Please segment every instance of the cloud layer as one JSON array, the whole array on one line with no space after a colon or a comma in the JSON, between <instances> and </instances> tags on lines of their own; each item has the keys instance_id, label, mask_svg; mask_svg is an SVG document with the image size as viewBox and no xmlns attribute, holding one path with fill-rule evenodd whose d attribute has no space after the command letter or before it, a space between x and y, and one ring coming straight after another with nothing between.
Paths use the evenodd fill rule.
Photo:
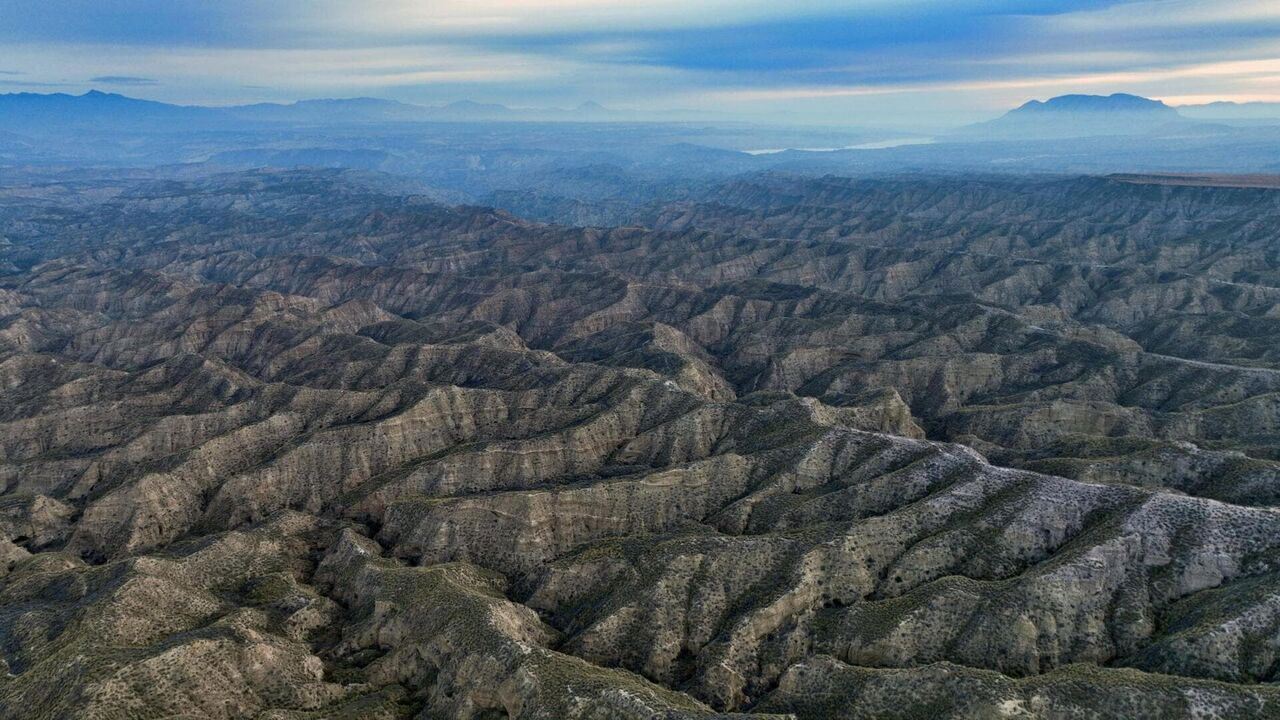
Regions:
<instances>
[{"instance_id":1,"label":"cloud layer","mask_svg":"<svg viewBox=\"0 0 1280 720\"><path fill-rule=\"evenodd\" d=\"M700 2L607 0L382 0L376 4L355 0L223 0L215 3L193 0L64 0L58 3L8 0L0 6L0 88L63 90L110 85L169 101L222 103L324 96L374 95L418 102L440 102L467 98L521 105L575 104L590 99L625 108L677 107L738 113L751 118L873 124L903 122L946 124L974 120L1026 99L1068 92L1134 92L1178 102L1280 99L1280 4L1272 0L875 0L855 3L820 0L704 0Z\"/></svg>"}]
</instances>

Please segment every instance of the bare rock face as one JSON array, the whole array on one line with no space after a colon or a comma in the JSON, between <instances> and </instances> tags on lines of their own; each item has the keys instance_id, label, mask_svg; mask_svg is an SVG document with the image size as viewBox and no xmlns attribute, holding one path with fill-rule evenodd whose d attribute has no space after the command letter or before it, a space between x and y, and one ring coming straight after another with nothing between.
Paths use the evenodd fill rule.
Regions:
<instances>
[{"instance_id":1,"label":"bare rock face","mask_svg":"<svg viewBox=\"0 0 1280 720\"><path fill-rule=\"evenodd\" d=\"M309 532L318 525L312 518L282 517L276 526L224 535L181 548L171 557L142 556L93 567L63 553L40 553L19 564L4 582L3 633L12 640L6 659L10 672L3 689L4 714L9 717L119 717L142 714L245 718L271 708L310 710L340 705L368 688L325 682L324 664L301 639L308 631L334 621L339 607L294 582L294 575L305 562L305 544L285 531Z\"/></svg>"},{"instance_id":2,"label":"bare rock face","mask_svg":"<svg viewBox=\"0 0 1280 720\"><path fill-rule=\"evenodd\" d=\"M558 632L544 624L532 610L506 599L502 577L469 564L442 564L431 567L405 567L381 558L378 544L346 530L318 568L317 579L332 586L333 592L356 613L355 622L346 629L334 652L340 656L355 656L371 651L382 654L365 668L371 680L379 684L398 683L424 688L428 698L425 715L470 717L496 712L513 717L552 718L595 718L708 717L713 712L686 695L668 690L622 670L601 668L546 648L558 640Z\"/></svg>"},{"instance_id":3,"label":"bare rock face","mask_svg":"<svg viewBox=\"0 0 1280 720\"><path fill-rule=\"evenodd\" d=\"M908 669L877 669L848 666L831 657L819 655L791 667L774 694L761 705L761 709L783 710L803 716L847 719L903 716L901 701L902 688L911 687L913 708L944 708L949 716L966 718L1109 717L1157 720L1166 717L1268 717L1276 700L1271 688L1259 685L1251 693L1239 694L1215 683L1116 670L1101 672L1088 665L1073 665L1032 678L1014 678L989 671L943 663Z\"/></svg>"},{"instance_id":4,"label":"bare rock face","mask_svg":"<svg viewBox=\"0 0 1280 720\"><path fill-rule=\"evenodd\" d=\"M567 228L351 188L340 172L247 173L84 194L52 214L46 204L0 203L0 229L17 257L0 275L0 534L0 717L383 718L1010 717L1275 717L1280 646L1280 368L1272 355L1280 308L1273 230L1280 208L1273 190L1137 186L1103 180L810 179L775 176L736 181L639 217L651 227Z\"/></svg>"}]
</instances>

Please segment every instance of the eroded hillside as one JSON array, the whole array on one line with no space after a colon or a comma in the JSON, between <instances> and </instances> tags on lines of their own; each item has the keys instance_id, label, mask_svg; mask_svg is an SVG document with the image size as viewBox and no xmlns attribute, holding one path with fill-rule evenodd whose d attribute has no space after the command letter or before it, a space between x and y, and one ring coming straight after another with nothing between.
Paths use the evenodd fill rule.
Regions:
<instances>
[{"instance_id":1,"label":"eroded hillside","mask_svg":"<svg viewBox=\"0 0 1280 720\"><path fill-rule=\"evenodd\" d=\"M259 172L190 181L33 184L0 189L0 514L6 577L0 581L1 717L677 718L738 714L825 717L1266 717L1280 714L1280 400L1280 193L1272 189L1149 185L1110 180L749 178L637 214L632 226L604 229L541 225L483 208L438 206L342 172Z\"/></svg>"}]
</instances>

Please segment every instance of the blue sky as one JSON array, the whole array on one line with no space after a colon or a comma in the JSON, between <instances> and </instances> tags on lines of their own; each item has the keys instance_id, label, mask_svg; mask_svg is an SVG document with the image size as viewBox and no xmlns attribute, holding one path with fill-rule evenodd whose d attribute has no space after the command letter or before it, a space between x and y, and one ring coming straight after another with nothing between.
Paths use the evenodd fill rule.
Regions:
<instances>
[{"instance_id":1,"label":"blue sky","mask_svg":"<svg viewBox=\"0 0 1280 720\"><path fill-rule=\"evenodd\" d=\"M1072 92L1134 92L1181 104L1223 99L1280 101L1280 0L865 0L861 2L728 0L627 0L86 0L0 0L0 91L80 92L93 87L168 101L209 104L363 95L426 103L468 99L522 106L571 105L591 99L620 109L686 108L756 119L862 125L947 125L984 118L1025 100Z\"/></svg>"}]
</instances>

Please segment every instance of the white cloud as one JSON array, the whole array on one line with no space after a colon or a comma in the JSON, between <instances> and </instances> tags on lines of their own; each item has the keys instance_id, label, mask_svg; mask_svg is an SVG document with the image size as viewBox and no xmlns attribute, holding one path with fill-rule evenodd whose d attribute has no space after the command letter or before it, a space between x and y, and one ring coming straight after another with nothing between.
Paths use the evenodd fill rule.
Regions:
<instances>
[{"instance_id":1,"label":"white cloud","mask_svg":"<svg viewBox=\"0 0 1280 720\"><path fill-rule=\"evenodd\" d=\"M593 99L630 104L645 102L647 89L680 86L680 72L651 66L602 64L588 60L512 51L501 51L459 42L360 48L312 49L268 49L51 44L17 45L6 48L8 59L28 72L22 77L32 85L65 91L83 91L95 86L85 68L91 68L92 76L134 76L155 79L144 94L148 98L181 103L229 103L339 96L372 95L424 102L469 98L508 103L523 98L526 104L577 103L584 92Z\"/></svg>"},{"instance_id":2,"label":"white cloud","mask_svg":"<svg viewBox=\"0 0 1280 720\"><path fill-rule=\"evenodd\" d=\"M513 36L562 32L638 31L706 27L721 27L828 13L854 17L880 10L928 4L927 0L863 0L853 3L836 0L712 0L504 0L385 0L353 3L348 0L324 0L303 20L321 29L374 34L440 36L499 33Z\"/></svg>"},{"instance_id":3,"label":"white cloud","mask_svg":"<svg viewBox=\"0 0 1280 720\"><path fill-rule=\"evenodd\" d=\"M1145 30L1177 28L1205 28L1209 26L1280 21L1280 3L1275 0L1235 0L1212 2L1201 0L1156 0L1149 2L1123 4L1100 10L1084 11L1045 18L1043 23L1060 31L1122 33L1136 29Z\"/></svg>"},{"instance_id":4,"label":"white cloud","mask_svg":"<svg viewBox=\"0 0 1280 720\"><path fill-rule=\"evenodd\" d=\"M276 0L271 3L227 0L224 22L188 22L211 32L188 43L167 36L108 42L97 37L3 44L4 67L26 72L22 82L87 89L86 77L155 77L145 96L177 102L223 102L369 94L419 102L468 98L519 104L565 104L591 99L621 106L679 106L787 117L813 105L837 120L859 121L861 114L950 107L991 114L1029 98L1069 92L1134 92L1157 97L1222 96L1263 99L1275 94L1280 46L1264 25L1280 19L1280 0L1143 0L1106 9L998 18L988 37L914 36L907 27L899 44L880 38L864 45L854 30L846 49L828 39L820 52L806 47L803 36L780 36L776 67L733 68L732 32L718 32L708 51L717 61L699 66L695 33L661 34L665 30L757 24L739 52L754 53L769 23L807 17L874 18L879 32L888 32L885 19L925 8L962 18L984 16L982 0L907 0L840 1L688 0L414 0ZM825 68L794 62L796 54L830 61Z\"/></svg>"},{"instance_id":5,"label":"white cloud","mask_svg":"<svg viewBox=\"0 0 1280 720\"><path fill-rule=\"evenodd\" d=\"M11 46L9 56L43 80L82 74L82 68L91 67L101 75L124 76L147 76L166 83L224 83L268 85L281 84L298 88L370 88L427 83L482 83L528 81L552 78L576 69L576 62L520 53L490 51L454 45L419 45L399 47L348 49L279 49L128 47L82 44Z\"/></svg>"},{"instance_id":6,"label":"white cloud","mask_svg":"<svg viewBox=\"0 0 1280 720\"><path fill-rule=\"evenodd\" d=\"M1178 67L1140 70L1116 70L1069 74L1033 74L995 79L967 79L935 82L822 86L781 86L719 89L686 97L684 101L710 107L766 108L779 105L825 107L855 107L864 114L877 111L871 106L932 108L941 113L950 107L960 111L975 111L985 107L993 115L1033 97L1043 98L1072 92L1106 94L1119 91L1132 92L1180 104L1207 102L1217 99L1238 101L1275 101L1280 94L1280 57L1260 59L1194 63Z\"/></svg>"}]
</instances>

